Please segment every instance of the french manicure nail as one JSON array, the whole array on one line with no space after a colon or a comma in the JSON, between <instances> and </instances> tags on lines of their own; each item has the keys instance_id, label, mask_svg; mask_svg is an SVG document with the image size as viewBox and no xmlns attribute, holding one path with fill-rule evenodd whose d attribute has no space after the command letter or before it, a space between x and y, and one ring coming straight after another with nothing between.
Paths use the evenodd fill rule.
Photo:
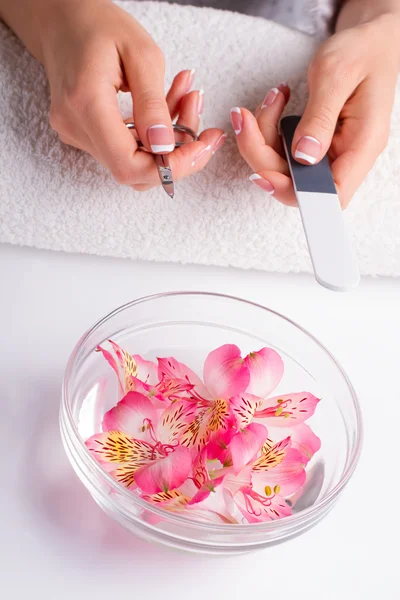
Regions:
<instances>
[{"instance_id":1,"label":"french manicure nail","mask_svg":"<svg viewBox=\"0 0 400 600\"><path fill-rule=\"evenodd\" d=\"M221 147L224 143L227 137L227 133L223 133L218 139L212 147L212 155L214 155Z\"/></svg>"},{"instance_id":2,"label":"french manicure nail","mask_svg":"<svg viewBox=\"0 0 400 600\"><path fill-rule=\"evenodd\" d=\"M243 119L241 111L239 107L233 107L230 112L231 120L234 131L237 136L241 133L243 126Z\"/></svg>"},{"instance_id":3,"label":"french manicure nail","mask_svg":"<svg viewBox=\"0 0 400 600\"><path fill-rule=\"evenodd\" d=\"M148 128L148 139L151 149L153 153L168 153L173 151L175 147L175 141L172 134L170 130L166 125L162 124L156 124Z\"/></svg>"},{"instance_id":4,"label":"french manicure nail","mask_svg":"<svg viewBox=\"0 0 400 600\"><path fill-rule=\"evenodd\" d=\"M207 145L207 146L198 152L198 154L196 154L194 158L191 166L193 167L205 157L211 149L211 145Z\"/></svg>"},{"instance_id":5,"label":"french manicure nail","mask_svg":"<svg viewBox=\"0 0 400 600\"><path fill-rule=\"evenodd\" d=\"M189 72L188 77L187 84L186 93L189 92L193 84L195 72L196 72L196 69L193 69Z\"/></svg>"},{"instance_id":6,"label":"french manicure nail","mask_svg":"<svg viewBox=\"0 0 400 600\"><path fill-rule=\"evenodd\" d=\"M319 141L315 138L310 136L304 136L300 138L298 143L294 154L294 158L302 160L312 165L315 163L320 155L321 149L321 145Z\"/></svg>"},{"instance_id":7,"label":"french manicure nail","mask_svg":"<svg viewBox=\"0 0 400 600\"><path fill-rule=\"evenodd\" d=\"M272 195L275 193L275 189L271 183L267 180L263 178L259 175L255 173L248 178L259 187L265 191L270 195Z\"/></svg>"},{"instance_id":8,"label":"french manicure nail","mask_svg":"<svg viewBox=\"0 0 400 600\"><path fill-rule=\"evenodd\" d=\"M198 101L198 113L199 117L202 115L204 107L204 91L202 88L199 92Z\"/></svg>"},{"instance_id":9,"label":"french manicure nail","mask_svg":"<svg viewBox=\"0 0 400 600\"><path fill-rule=\"evenodd\" d=\"M272 88L267 94L264 99L261 108L263 109L273 104L276 98L280 91L278 88Z\"/></svg>"}]
</instances>

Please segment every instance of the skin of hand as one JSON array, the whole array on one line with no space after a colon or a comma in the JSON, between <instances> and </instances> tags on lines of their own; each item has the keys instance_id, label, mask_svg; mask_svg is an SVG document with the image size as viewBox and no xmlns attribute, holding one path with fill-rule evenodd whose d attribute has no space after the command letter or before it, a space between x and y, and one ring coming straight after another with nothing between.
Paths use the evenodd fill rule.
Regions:
<instances>
[{"instance_id":1,"label":"skin of hand","mask_svg":"<svg viewBox=\"0 0 400 600\"><path fill-rule=\"evenodd\" d=\"M400 11L395 14L383 14L339 31L321 45L308 70L309 98L305 111L294 136L292 153L299 162L305 164L315 164L328 152L333 175L342 207L345 208L386 145L388 140L391 113L400 63ZM254 173L249 179L285 205L293 206L297 204L289 171L278 132L279 121L290 94L289 88L282 84L270 90L254 115L244 108L234 108L231 112L232 123L236 133L239 150Z\"/></svg>"},{"instance_id":2,"label":"skin of hand","mask_svg":"<svg viewBox=\"0 0 400 600\"><path fill-rule=\"evenodd\" d=\"M197 131L204 102L203 91L190 91L193 81L194 71L183 71L176 76L166 97L164 89L165 60L162 52L144 28L131 16L109 0L27 0L26 18L35 18L34 38L31 27L24 27L24 12L16 13L10 1L0 0L1 15L23 40L29 49L43 64L49 81L51 98L50 123L63 142L88 152L110 171L117 181L142 191L161 184L153 157L150 153L139 150L134 134L126 128L117 103L117 91L131 92L137 134L147 150L153 153L169 154L169 160L175 181L201 170L226 138L222 130L209 129L201 133L198 141L174 150L175 140L171 122L178 116L178 123Z\"/></svg>"}]
</instances>

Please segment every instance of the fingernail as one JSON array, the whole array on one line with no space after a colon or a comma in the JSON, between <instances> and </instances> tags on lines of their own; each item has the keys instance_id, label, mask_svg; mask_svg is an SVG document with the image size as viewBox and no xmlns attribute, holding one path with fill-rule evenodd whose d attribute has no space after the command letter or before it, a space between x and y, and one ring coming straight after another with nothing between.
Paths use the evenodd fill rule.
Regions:
<instances>
[{"instance_id":1,"label":"fingernail","mask_svg":"<svg viewBox=\"0 0 400 600\"><path fill-rule=\"evenodd\" d=\"M194 78L194 76L196 71L197 70L193 69L189 72L188 76L186 92L189 92L193 84Z\"/></svg>"},{"instance_id":2,"label":"fingernail","mask_svg":"<svg viewBox=\"0 0 400 600\"><path fill-rule=\"evenodd\" d=\"M227 137L227 133L223 133L218 139L212 147L212 155L214 155L221 147L224 143Z\"/></svg>"},{"instance_id":3,"label":"fingernail","mask_svg":"<svg viewBox=\"0 0 400 600\"><path fill-rule=\"evenodd\" d=\"M263 178L259 175L255 173L248 178L259 187L265 191L270 195L274 195L275 189L271 183L267 180Z\"/></svg>"},{"instance_id":4,"label":"fingernail","mask_svg":"<svg viewBox=\"0 0 400 600\"><path fill-rule=\"evenodd\" d=\"M232 125L236 135L238 135L241 133L243 126L243 119L241 111L239 107L235 107L231 109L230 113Z\"/></svg>"},{"instance_id":5,"label":"fingernail","mask_svg":"<svg viewBox=\"0 0 400 600\"><path fill-rule=\"evenodd\" d=\"M267 94L265 97L261 107L263 109L273 104L277 96L280 91L278 88L272 88Z\"/></svg>"},{"instance_id":6,"label":"fingernail","mask_svg":"<svg viewBox=\"0 0 400 600\"><path fill-rule=\"evenodd\" d=\"M191 166L193 167L205 157L211 149L211 145L209 145L207 146L198 152L198 154L196 154L194 158Z\"/></svg>"},{"instance_id":7,"label":"fingernail","mask_svg":"<svg viewBox=\"0 0 400 600\"><path fill-rule=\"evenodd\" d=\"M198 113L199 117L202 115L204 107L204 91L202 88L199 92L198 101Z\"/></svg>"},{"instance_id":8,"label":"fingernail","mask_svg":"<svg viewBox=\"0 0 400 600\"><path fill-rule=\"evenodd\" d=\"M315 138L310 136L304 136L300 138L293 156L297 159L301 159L307 162L312 165L316 162L320 154L321 149L321 145L319 141Z\"/></svg>"},{"instance_id":9,"label":"fingernail","mask_svg":"<svg viewBox=\"0 0 400 600\"><path fill-rule=\"evenodd\" d=\"M162 124L156 124L148 128L148 139L151 149L153 153L168 153L173 151L175 147L175 141L172 134L170 130L166 125Z\"/></svg>"}]
</instances>

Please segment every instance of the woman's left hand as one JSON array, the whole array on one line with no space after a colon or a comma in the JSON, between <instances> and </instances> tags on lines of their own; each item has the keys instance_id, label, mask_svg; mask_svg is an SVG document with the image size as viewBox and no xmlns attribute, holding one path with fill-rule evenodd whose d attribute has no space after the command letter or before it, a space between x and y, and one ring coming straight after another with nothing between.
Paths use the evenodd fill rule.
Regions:
<instances>
[{"instance_id":1,"label":"woman's left hand","mask_svg":"<svg viewBox=\"0 0 400 600\"><path fill-rule=\"evenodd\" d=\"M308 77L310 95L304 114L294 136L292 151L295 158L303 164L316 164L327 152L331 163L332 172L342 207L346 207L378 157L387 144L393 103L400 61L399 19L392 16L383 16L373 21L337 33L321 45L309 68ZM250 179L260 187L286 205L297 205L278 130L278 123L290 93L289 88L282 84L270 90L254 115L245 109L236 107L231 112L232 123L235 131L240 152L254 172Z\"/></svg>"}]
</instances>

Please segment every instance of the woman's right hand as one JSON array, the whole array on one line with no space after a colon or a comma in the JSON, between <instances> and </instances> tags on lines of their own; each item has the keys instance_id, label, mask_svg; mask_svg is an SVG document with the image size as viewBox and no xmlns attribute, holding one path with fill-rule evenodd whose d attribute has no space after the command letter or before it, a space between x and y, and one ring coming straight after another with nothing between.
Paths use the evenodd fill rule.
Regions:
<instances>
[{"instance_id":1,"label":"woman's right hand","mask_svg":"<svg viewBox=\"0 0 400 600\"><path fill-rule=\"evenodd\" d=\"M44 65L50 85L51 100L50 123L63 142L88 152L110 171L119 183L132 186L138 190L145 190L160 184L156 166L151 154L140 151L132 133L126 128L118 106L116 93L120 90L132 92L136 132L146 148L153 153L168 153L174 179L178 180L202 169L210 159L213 152L224 142L223 131L216 129L203 131L198 141L174 150L174 135L171 120L179 115L178 122L197 131L203 103L203 94L197 91L189 93L193 78L193 71L183 71L177 75L166 97L164 90L164 58L160 49L141 25L127 13L109 0L37 0L36 25L39 39L35 53Z\"/></svg>"}]
</instances>

